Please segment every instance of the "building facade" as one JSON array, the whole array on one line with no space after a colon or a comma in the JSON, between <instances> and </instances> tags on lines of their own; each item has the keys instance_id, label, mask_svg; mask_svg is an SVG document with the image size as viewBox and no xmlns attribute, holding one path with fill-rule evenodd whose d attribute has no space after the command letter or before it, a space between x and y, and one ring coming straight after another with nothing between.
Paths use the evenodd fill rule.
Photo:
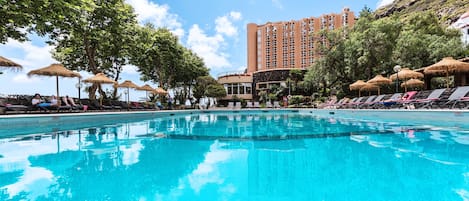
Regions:
<instances>
[{"instance_id":1,"label":"building facade","mask_svg":"<svg viewBox=\"0 0 469 201\"><path fill-rule=\"evenodd\" d=\"M304 18L300 20L296 20L281 22L271 22L261 25L251 23L247 25L247 73L253 73L260 71L287 68L296 68L305 69L313 64L316 59L320 57L315 50L317 43L322 41L321 37L317 37L317 33L323 30L334 30L341 27L354 25L355 19L354 13L345 7L342 12L338 14L328 14L317 17Z\"/></svg>"},{"instance_id":2,"label":"building facade","mask_svg":"<svg viewBox=\"0 0 469 201\"><path fill-rule=\"evenodd\" d=\"M256 97L257 92L267 89L272 85L286 85L285 81L291 69L298 69L305 70L313 64L321 55L314 49L318 47L318 43L325 42L324 38L318 37L318 33L323 30L334 30L346 26L352 26L355 21L355 15L350 9L344 8L341 13L326 14L319 17L312 17L295 20L279 22L270 22L260 25L253 23L247 24L247 67L245 75L251 77L252 89L252 98ZM240 74L234 74L232 79L230 74L219 77L219 82L223 84L229 79L231 84L238 83L246 83L235 81ZM229 88L225 85L228 93Z\"/></svg>"}]
</instances>

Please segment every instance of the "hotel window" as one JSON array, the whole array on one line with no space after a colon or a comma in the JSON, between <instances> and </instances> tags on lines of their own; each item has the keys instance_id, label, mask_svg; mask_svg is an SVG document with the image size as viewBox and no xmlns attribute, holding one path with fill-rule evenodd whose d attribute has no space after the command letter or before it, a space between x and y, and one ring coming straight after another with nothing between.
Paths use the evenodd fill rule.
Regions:
<instances>
[{"instance_id":1,"label":"hotel window","mask_svg":"<svg viewBox=\"0 0 469 201\"><path fill-rule=\"evenodd\" d=\"M233 87L232 94L238 94L238 84L233 84Z\"/></svg>"},{"instance_id":2,"label":"hotel window","mask_svg":"<svg viewBox=\"0 0 469 201\"><path fill-rule=\"evenodd\" d=\"M239 94L245 94L245 89L243 84L241 82L239 85Z\"/></svg>"},{"instance_id":3,"label":"hotel window","mask_svg":"<svg viewBox=\"0 0 469 201\"><path fill-rule=\"evenodd\" d=\"M227 94L232 94L232 85L230 84L228 84L227 89Z\"/></svg>"},{"instance_id":4,"label":"hotel window","mask_svg":"<svg viewBox=\"0 0 469 201\"><path fill-rule=\"evenodd\" d=\"M245 86L246 95L247 94L252 94L252 89L250 85L250 83L246 83Z\"/></svg>"}]
</instances>

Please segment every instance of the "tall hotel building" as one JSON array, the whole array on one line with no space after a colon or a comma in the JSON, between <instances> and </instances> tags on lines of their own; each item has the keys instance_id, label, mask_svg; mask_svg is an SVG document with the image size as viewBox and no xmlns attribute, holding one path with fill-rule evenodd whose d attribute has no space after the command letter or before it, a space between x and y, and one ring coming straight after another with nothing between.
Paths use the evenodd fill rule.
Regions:
<instances>
[{"instance_id":1,"label":"tall hotel building","mask_svg":"<svg viewBox=\"0 0 469 201\"><path fill-rule=\"evenodd\" d=\"M333 30L345 26L352 26L355 21L354 13L348 8L344 8L340 14L326 14L319 17L312 17L295 20L280 22L268 22L262 25L251 23L247 24L247 71L243 74L232 75L228 74L219 77L219 82L225 85L228 93L226 99L230 99L234 95L241 98L248 99L253 99L241 94L235 94L232 92L240 92L239 86L247 86L246 80L252 80L252 89L248 90L255 96L257 91L268 88L271 85L278 85L285 84L285 80L288 78L290 69L300 69L305 70L314 63L316 59L320 57L315 49L320 39L316 35L322 30ZM243 76L243 83L235 81L237 78ZM234 90L233 87L239 88Z\"/></svg>"}]
</instances>

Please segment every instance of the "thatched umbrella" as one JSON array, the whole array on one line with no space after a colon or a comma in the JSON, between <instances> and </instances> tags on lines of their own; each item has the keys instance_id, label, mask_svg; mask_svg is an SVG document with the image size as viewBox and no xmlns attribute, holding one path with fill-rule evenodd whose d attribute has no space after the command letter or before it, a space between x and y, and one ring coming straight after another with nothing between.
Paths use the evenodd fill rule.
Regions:
<instances>
[{"instance_id":1,"label":"thatched umbrella","mask_svg":"<svg viewBox=\"0 0 469 201\"><path fill-rule=\"evenodd\" d=\"M349 89L352 90L358 90L359 94L359 98L361 96L360 92L360 88L367 83L362 80L357 80L357 81L349 85Z\"/></svg>"},{"instance_id":2,"label":"thatched umbrella","mask_svg":"<svg viewBox=\"0 0 469 201\"><path fill-rule=\"evenodd\" d=\"M35 75L54 76L56 77L56 87L57 93L58 105L60 105L59 86L58 76L65 77L76 77L81 78L80 74L67 69L61 64L52 64L46 67L30 71L27 75L30 76Z\"/></svg>"},{"instance_id":3,"label":"thatched umbrella","mask_svg":"<svg viewBox=\"0 0 469 201\"><path fill-rule=\"evenodd\" d=\"M378 95L379 93L380 87L377 85L370 83L366 83L358 90L361 91L369 91L367 92L371 93L371 91L378 91Z\"/></svg>"},{"instance_id":4,"label":"thatched umbrella","mask_svg":"<svg viewBox=\"0 0 469 201\"><path fill-rule=\"evenodd\" d=\"M83 81L83 82L88 83L105 84L116 84L116 81L113 80L105 76L104 73L97 73L95 76L88 78L84 80ZM102 97L100 100L100 104L102 105Z\"/></svg>"},{"instance_id":5,"label":"thatched umbrella","mask_svg":"<svg viewBox=\"0 0 469 201\"><path fill-rule=\"evenodd\" d=\"M13 69L17 69L21 70L22 68L22 66L21 65L10 60L4 57L0 56L0 67L4 67Z\"/></svg>"},{"instance_id":6,"label":"thatched umbrella","mask_svg":"<svg viewBox=\"0 0 469 201\"><path fill-rule=\"evenodd\" d=\"M129 105L129 100L130 88L134 88L135 89L139 88L139 86L135 84L131 81L129 80L125 80L125 81L117 85L117 87L123 88L127 88L127 102Z\"/></svg>"},{"instance_id":7,"label":"thatched umbrella","mask_svg":"<svg viewBox=\"0 0 469 201\"><path fill-rule=\"evenodd\" d=\"M164 95L168 93L167 91L160 87L158 87L158 89L157 87L153 93L161 95Z\"/></svg>"},{"instance_id":8,"label":"thatched umbrella","mask_svg":"<svg viewBox=\"0 0 469 201\"><path fill-rule=\"evenodd\" d=\"M469 63L467 63L453 59L452 57L445 57L440 61L436 63L425 68L424 71L425 74L434 74L441 73L442 70L446 73L447 87L448 89L449 87L449 74L460 73L465 72L469 72Z\"/></svg>"},{"instance_id":9,"label":"thatched umbrella","mask_svg":"<svg viewBox=\"0 0 469 201\"><path fill-rule=\"evenodd\" d=\"M416 79L420 79L424 77L424 74L411 70L408 68L403 68L402 70L397 73L391 75L390 78L393 82L394 81L398 78L404 80L415 78Z\"/></svg>"},{"instance_id":10,"label":"thatched umbrella","mask_svg":"<svg viewBox=\"0 0 469 201\"><path fill-rule=\"evenodd\" d=\"M95 76L88 78L82 81L88 83L107 84L113 84L117 83L113 80L105 76L104 73L97 73Z\"/></svg>"},{"instance_id":11,"label":"thatched umbrella","mask_svg":"<svg viewBox=\"0 0 469 201\"><path fill-rule=\"evenodd\" d=\"M424 84L424 82L420 80L416 79L410 79L401 84L401 87L405 87L405 88L407 92L407 87L422 87Z\"/></svg>"},{"instance_id":12,"label":"thatched umbrella","mask_svg":"<svg viewBox=\"0 0 469 201\"><path fill-rule=\"evenodd\" d=\"M146 93L146 98L148 98L148 94L149 90L151 92L156 90L150 86L151 85L146 84L144 85L135 89L139 90L147 92Z\"/></svg>"},{"instance_id":13,"label":"thatched umbrella","mask_svg":"<svg viewBox=\"0 0 469 201\"><path fill-rule=\"evenodd\" d=\"M386 78L381 75L376 75L375 77L367 81L367 83L372 83L370 84L378 85L378 91L378 95L380 95L380 88L379 86L384 85L391 84L392 81L388 78Z\"/></svg>"}]
</instances>

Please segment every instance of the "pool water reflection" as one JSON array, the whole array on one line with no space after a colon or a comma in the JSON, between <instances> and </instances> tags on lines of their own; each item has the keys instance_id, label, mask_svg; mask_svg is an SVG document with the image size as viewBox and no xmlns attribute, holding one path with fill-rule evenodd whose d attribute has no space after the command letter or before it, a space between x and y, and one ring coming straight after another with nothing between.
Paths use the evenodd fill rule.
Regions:
<instances>
[{"instance_id":1,"label":"pool water reflection","mask_svg":"<svg viewBox=\"0 0 469 201\"><path fill-rule=\"evenodd\" d=\"M319 118L308 114L286 113L255 113L251 114L202 114L151 119L129 123L118 123L93 127L47 133L36 130L30 134L0 139L0 200L226 200L460 200L469 199L469 131L444 129L415 125L404 125L368 122L335 118Z\"/></svg>"}]
</instances>

